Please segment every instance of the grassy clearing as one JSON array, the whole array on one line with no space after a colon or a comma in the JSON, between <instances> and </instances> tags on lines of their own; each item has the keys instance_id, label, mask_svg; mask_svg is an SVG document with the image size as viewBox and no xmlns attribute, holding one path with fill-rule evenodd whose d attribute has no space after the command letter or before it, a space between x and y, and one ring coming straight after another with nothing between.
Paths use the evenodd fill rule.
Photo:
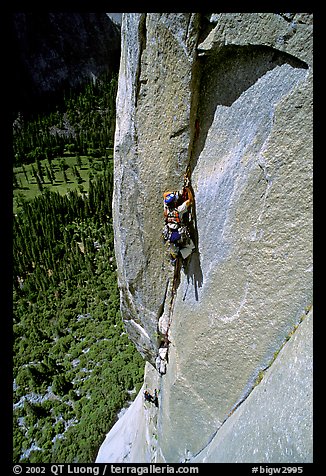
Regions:
<instances>
[{"instance_id":1,"label":"grassy clearing","mask_svg":"<svg viewBox=\"0 0 326 476\"><path fill-rule=\"evenodd\" d=\"M41 160L40 163L44 174L42 184L43 190L47 189L51 191L56 191L63 195L71 191L76 189L83 193L89 191L89 180L102 173L105 165L105 161L112 160L112 155L107 158L95 158L87 156L81 156L79 160L74 156L59 157L51 160L52 168L54 175L54 180L51 180L47 173L49 170L49 162L46 160ZM37 170L36 163L21 166L18 166L13 169L17 184L13 191L13 210L15 214L19 206L19 200L23 199L28 201L42 194L32 169ZM80 176L79 181L74 172L74 167L76 167ZM66 168L64 173L60 164L63 160Z\"/></svg>"}]
</instances>

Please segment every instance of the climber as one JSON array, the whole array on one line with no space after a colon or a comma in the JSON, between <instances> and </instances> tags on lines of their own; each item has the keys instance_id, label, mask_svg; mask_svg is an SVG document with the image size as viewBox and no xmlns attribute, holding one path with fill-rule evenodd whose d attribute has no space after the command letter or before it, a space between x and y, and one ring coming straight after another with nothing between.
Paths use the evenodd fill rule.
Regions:
<instances>
[{"instance_id":1,"label":"climber","mask_svg":"<svg viewBox=\"0 0 326 476\"><path fill-rule=\"evenodd\" d=\"M166 372L168 360L168 341L166 340L161 345L158 351L158 354L156 358L155 365L156 368L158 372L163 376Z\"/></svg>"},{"instance_id":2,"label":"climber","mask_svg":"<svg viewBox=\"0 0 326 476\"><path fill-rule=\"evenodd\" d=\"M171 258L171 262L175 264L179 255L179 251L184 260L192 253L195 248L195 246L191 238L187 225L189 220L190 210L194 202L194 198L190 187L189 186L189 179L186 175L183 190L172 192L166 192L163 194L164 200L164 213L165 225L163 231L164 240L168 243L168 250Z\"/></svg>"},{"instance_id":3,"label":"climber","mask_svg":"<svg viewBox=\"0 0 326 476\"><path fill-rule=\"evenodd\" d=\"M145 401L147 401L152 402L154 399L152 395L146 390L144 392L144 397Z\"/></svg>"},{"instance_id":4,"label":"climber","mask_svg":"<svg viewBox=\"0 0 326 476\"><path fill-rule=\"evenodd\" d=\"M159 406L158 401L158 393L156 388L154 391L154 395L153 402L157 408Z\"/></svg>"},{"instance_id":5,"label":"climber","mask_svg":"<svg viewBox=\"0 0 326 476\"><path fill-rule=\"evenodd\" d=\"M155 389L154 392L154 396L150 394L146 389L144 392L144 397L145 401L147 401L151 403L154 403L155 406L158 407L158 396L157 389Z\"/></svg>"},{"instance_id":6,"label":"climber","mask_svg":"<svg viewBox=\"0 0 326 476\"><path fill-rule=\"evenodd\" d=\"M160 348L158 354L156 358L155 365L158 372L162 375L163 375L166 373L167 363L167 357L168 349L166 348Z\"/></svg>"}]
</instances>

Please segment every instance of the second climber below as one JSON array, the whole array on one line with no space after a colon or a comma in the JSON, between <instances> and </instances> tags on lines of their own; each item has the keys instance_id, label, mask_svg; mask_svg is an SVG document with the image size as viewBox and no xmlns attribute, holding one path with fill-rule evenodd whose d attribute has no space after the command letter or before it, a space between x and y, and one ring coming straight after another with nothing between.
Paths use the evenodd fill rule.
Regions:
<instances>
[{"instance_id":1,"label":"second climber below","mask_svg":"<svg viewBox=\"0 0 326 476\"><path fill-rule=\"evenodd\" d=\"M191 219L191 208L194 203L194 199L193 194L189 185L189 179L186 177L184 187L179 191L172 192L168 191L163 194L164 200L164 215L165 225L163 231L163 237L167 244L169 254L172 263L175 264L180 255L184 261L192 253L195 248L194 242L191 238L188 226Z\"/></svg>"}]
</instances>

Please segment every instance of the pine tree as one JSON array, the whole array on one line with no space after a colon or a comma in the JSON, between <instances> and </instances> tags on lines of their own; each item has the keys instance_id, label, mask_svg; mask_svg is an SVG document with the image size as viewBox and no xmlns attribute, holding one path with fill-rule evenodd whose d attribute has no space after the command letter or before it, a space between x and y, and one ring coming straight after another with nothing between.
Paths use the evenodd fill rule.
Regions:
<instances>
[{"instance_id":1,"label":"pine tree","mask_svg":"<svg viewBox=\"0 0 326 476\"><path fill-rule=\"evenodd\" d=\"M24 164L22 164L22 169L25 176L26 182L29 183L27 172L25 168Z\"/></svg>"},{"instance_id":2,"label":"pine tree","mask_svg":"<svg viewBox=\"0 0 326 476\"><path fill-rule=\"evenodd\" d=\"M36 162L37 170L39 177L39 178L42 183L44 183L43 171L39 157L36 157Z\"/></svg>"},{"instance_id":3,"label":"pine tree","mask_svg":"<svg viewBox=\"0 0 326 476\"><path fill-rule=\"evenodd\" d=\"M80 156L79 153L76 155L76 161L79 168L83 167L82 166L82 161Z\"/></svg>"},{"instance_id":4,"label":"pine tree","mask_svg":"<svg viewBox=\"0 0 326 476\"><path fill-rule=\"evenodd\" d=\"M37 173L35 169L33 163L31 166L32 174L34 177L37 182Z\"/></svg>"},{"instance_id":5,"label":"pine tree","mask_svg":"<svg viewBox=\"0 0 326 476\"><path fill-rule=\"evenodd\" d=\"M66 173L66 169L67 167L66 163L64 159L61 159L60 164L60 168L63 175L63 176L65 183L68 183L68 178Z\"/></svg>"},{"instance_id":6,"label":"pine tree","mask_svg":"<svg viewBox=\"0 0 326 476\"><path fill-rule=\"evenodd\" d=\"M52 185L53 185L53 178L52 174L47 165L45 165L46 173L47 176Z\"/></svg>"},{"instance_id":7,"label":"pine tree","mask_svg":"<svg viewBox=\"0 0 326 476\"><path fill-rule=\"evenodd\" d=\"M13 174L13 187L15 188L19 188L19 185L15 171Z\"/></svg>"}]
</instances>

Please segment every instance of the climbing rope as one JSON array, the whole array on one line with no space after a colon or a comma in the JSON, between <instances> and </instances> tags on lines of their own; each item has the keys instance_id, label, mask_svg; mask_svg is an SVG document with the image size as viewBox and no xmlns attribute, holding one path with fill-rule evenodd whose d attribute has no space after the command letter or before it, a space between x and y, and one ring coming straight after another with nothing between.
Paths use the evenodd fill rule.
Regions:
<instances>
[{"instance_id":1,"label":"climbing rope","mask_svg":"<svg viewBox=\"0 0 326 476\"><path fill-rule=\"evenodd\" d=\"M176 294L180 279L180 273L182 262L182 257L178 256L176 260L172 285L171 290L169 306L168 311L168 319L166 331L164 335L164 340L167 345L169 344L168 336L172 320L172 316L173 308L174 303ZM190 164L188 164L184 176L184 181L183 188L190 186L190 182L191 172Z\"/></svg>"},{"instance_id":2,"label":"climbing rope","mask_svg":"<svg viewBox=\"0 0 326 476\"><path fill-rule=\"evenodd\" d=\"M181 262L182 258L178 257L175 265L174 274L171 291L171 295L168 312L168 320L167 329L165 334L165 338L168 339L168 334L170 327L172 319L172 314L174 301L178 284L180 270L181 268Z\"/></svg>"},{"instance_id":3,"label":"climbing rope","mask_svg":"<svg viewBox=\"0 0 326 476\"><path fill-rule=\"evenodd\" d=\"M184 187L189 186L190 182L191 172L190 164L188 164L186 170L186 171L184 175Z\"/></svg>"}]
</instances>

